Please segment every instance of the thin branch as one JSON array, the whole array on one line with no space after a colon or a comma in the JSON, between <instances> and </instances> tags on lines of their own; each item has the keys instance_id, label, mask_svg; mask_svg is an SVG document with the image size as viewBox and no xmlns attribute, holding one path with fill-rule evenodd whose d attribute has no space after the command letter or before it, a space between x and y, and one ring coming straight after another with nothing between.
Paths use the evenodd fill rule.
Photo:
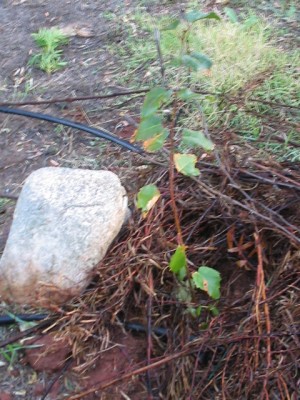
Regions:
<instances>
[{"instance_id":1,"label":"thin branch","mask_svg":"<svg viewBox=\"0 0 300 400\"><path fill-rule=\"evenodd\" d=\"M265 215L256 210L255 205L257 205L257 201L249 196L235 181L229 173L222 162L218 151L215 148L214 153L220 169L228 179L232 186L233 187L240 191L240 192L251 205L253 207L246 206L242 203L220 192L213 189L206 185L201 182L202 185L212 193L217 192L219 197L220 196L224 198L230 199L231 203L238 205L253 214L260 217L260 218L268 221L272 225L276 226L280 231L285 233L287 237L291 239L297 243L300 243L300 238L296 236L293 232L300 232L300 229L296 226L291 224L284 218L273 210L263 204L259 203L260 208L261 207L270 214L278 218L281 222L281 225L268 216ZM204 114L200 105L198 105L199 112L201 113L204 133L210 139L211 139L208 128ZM195 180L200 184L200 180L193 177L190 177Z\"/></svg>"},{"instance_id":2,"label":"thin branch","mask_svg":"<svg viewBox=\"0 0 300 400\"><path fill-rule=\"evenodd\" d=\"M129 90L123 91L102 95L83 96L75 97L57 98L46 100L34 101L12 102L1 102L0 106L16 106L37 105L57 103L70 103L78 101L97 100L113 98L115 97L136 94L142 95L147 92L151 90L151 88L141 88L143 89ZM214 92L193 89L194 92L201 95L209 95L224 98L229 101L237 103L245 100L244 98L240 97L231 97L225 94ZM299 106L290 105L277 102L273 102L267 101L260 99L251 97L247 99L248 100L264 104L269 105L273 107L284 108L288 108L292 109L299 110L300 108ZM179 88L175 88L176 90L180 90L180 86Z\"/></svg>"},{"instance_id":3,"label":"thin branch","mask_svg":"<svg viewBox=\"0 0 300 400\"><path fill-rule=\"evenodd\" d=\"M77 400L97 391L103 390L109 387L117 384L122 381L132 378L135 376L142 374L149 370L159 367L181 357L187 356L191 354L199 352L199 346L205 341L206 341L205 345L206 347L214 345L214 346L221 345L237 343L242 341L247 340L261 339L269 337L278 337L291 336L291 333L279 332L275 332L268 335L243 335L235 337L230 337L206 338L201 337L192 342L188 343L185 349L171 355L161 358L149 365L145 365L132 371L130 371L106 383L100 383L93 387L83 392L74 395L68 398L68 400Z\"/></svg>"},{"instance_id":4,"label":"thin branch","mask_svg":"<svg viewBox=\"0 0 300 400\"><path fill-rule=\"evenodd\" d=\"M193 180L198 183L199 187L201 187L204 191L214 197L221 198L232 204L233 204L247 211L251 214L255 215L261 219L268 222L270 225L275 227L289 239L296 244L300 245L300 238L295 235L293 231L296 227L290 224L286 220L287 228L278 223L268 216L262 214L255 209L234 199L229 196L224 194L219 191L212 188L202 182L201 180L194 177L189 177Z\"/></svg>"},{"instance_id":5,"label":"thin branch","mask_svg":"<svg viewBox=\"0 0 300 400\"><path fill-rule=\"evenodd\" d=\"M57 103L61 103L65 102L70 103L78 101L96 100L114 98L114 97L130 95L135 94L140 94L142 95L150 90L148 87L144 89L130 90L117 92L103 95L82 96L78 97L56 98L48 100L35 101L13 102L4 102L0 103L0 106L16 106L37 105Z\"/></svg>"},{"instance_id":6,"label":"thin branch","mask_svg":"<svg viewBox=\"0 0 300 400\"><path fill-rule=\"evenodd\" d=\"M0 198L4 198L12 200L16 200L18 199L18 195L9 194L2 192L0 192Z\"/></svg>"},{"instance_id":7,"label":"thin branch","mask_svg":"<svg viewBox=\"0 0 300 400\"><path fill-rule=\"evenodd\" d=\"M174 155L175 137L174 139L175 133L175 128L177 109L176 100L174 104L173 111L172 122L170 128L170 143L169 166L169 183L171 203L174 216L175 224L177 232L178 241L179 245L183 246L183 242L182 231L175 197L174 174Z\"/></svg>"},{"instance_id":8,"label":"thin branch","mask_svg":"<svg viewBox=\"0 0 300 400\"><path fill-rule=\"evenodd\" d=\"M150 268L149 277L149 285L150 291L147 303L147 365L151 365L152 347L152 294L154 289L153 286L153 280L152 271ZM146 374L147 380L147 384L148 400L152 400L153 398L152 388L151 381L151 374L149 369Z\"/></svg>"},{"instance_id":9,"label":"thin branch","mask_svg":"<svg viewBox=\"0 0 300 400\"><path fill-rule=\"evenodd\" d=\"M28 329L13 336L5 340L0 343L0 349L7 346L8 345L14 343L43 328L48 326L57 319L54 317L53 317L43 321L37 325Z\"/></svg>"},{"instance_id":10,"label":"thin branch","mask_svg":"<svg viewBox=\"0 0 300 400\"><path fill-rule=\"evenodd\" d=\"M68 359L63 367L54 377L50 382L46 388L41 400L45 400L48 395L51 391L56 382L62 377L63 377L68 370L69 368L72 364L74 360L73 359L73 358Z\"/></svg>"},{"instance_id":11,"label":"thin branch","mask_svg":"<svg viewBox=\"0 0 300 400\"><path fill-rule=\"evenodd\" d=\"M158 58L160 66L162 81L163 86L167 85L166 84L165 77L165 68L161 50L160 43L160 33L157 27L154 30L154 34L155 40L158 56Z\"/></svg>"}]
</instances>

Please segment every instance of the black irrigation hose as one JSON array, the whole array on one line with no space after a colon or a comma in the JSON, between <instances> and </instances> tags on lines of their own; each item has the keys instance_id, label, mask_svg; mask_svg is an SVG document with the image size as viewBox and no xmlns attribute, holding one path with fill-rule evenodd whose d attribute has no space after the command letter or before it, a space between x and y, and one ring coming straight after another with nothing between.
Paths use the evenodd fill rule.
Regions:
<instances>
[{"instance_id":1,"label":"black irrigation hose","mask_svg":"<svg viewBox=\"0 0 300 400\"><path fill-rule=\"evenodd\" d=\"M34 321L41 321L49 317L49 314L19 314L15 315L0 315L0 326L3 325L13 324L18 322L18 320L29 322ZM143 325L139 323L125 322L124 326L126 330L130 331L134 331L138 333L147 333L147 328ZM158 336L167 337L169 332L169 330L165 328L161 327L153 327L152 332ZM194 335L191 340L195 339Z\"/></svg>"},{"instance_id":2,"label":"black irrigation hose","mask_svg":"<svg viewBox=\"0 0 300 400\"><path fill-rule=\"evenodd\" d=\"M66 119L54 117L47 114L38 113L34 112L6 107L0 107L0 112L10 114L18 115L26 117L33 118L50 122L63 125L83 131L87 132L95 136L99 137L117 144L130 151L140 154L145 151L141 148L133 145L127 141L116 137L108 133L95 128L92 128L86 125L74 122Z\"/></svg>"},{"instance_id":3,"label":"black irrigation hose","mask_svg":"<svg viewBox=\"0 0 300 400\"><path fill-rule=\"evenodd\" d=\"M127 322L124 325L126 330L138 332L136 333L147 333L147 327L139 323L135 323ZM151 331L158 336L167 337L169 332L169 330L165 328L161 327L153 327Z\"/></svg>"},{"instance_id":4,"label":"black irrigation hose","mask_svg":"<svg viewBox=\"0 0 300 400\"><path fill-rule=\"evenodd\" d=\"M13 316L7 315L0 315L0 326L3 325L13 324L18 322L18 320L27 321L25 322L32 321L41 321L49 317L49 314L18 314ZM133 331L137 333L146 333L148 328L139 323L125 322L124 325L125 329L129 331ZM151 332L158 336L163 337L167 337L170 331L166 328L160 327L153 327ZM190 336L190 340L196 339L196 336Z\"/></svg>"},{"instance_id":5,"label":"black irrigation hose","mask_svg":"<svg viewBox=\"0 0 300 400\"><path fill-rule=\"evenodd\" d=\"M18 314L14 316L6 315L0 315L0 326L3 325L7 325L17 323L19 319L20 320L28 322L39 321L41 321L45 319L50 315L47 314Z\"/></svg>"}]
</instances>

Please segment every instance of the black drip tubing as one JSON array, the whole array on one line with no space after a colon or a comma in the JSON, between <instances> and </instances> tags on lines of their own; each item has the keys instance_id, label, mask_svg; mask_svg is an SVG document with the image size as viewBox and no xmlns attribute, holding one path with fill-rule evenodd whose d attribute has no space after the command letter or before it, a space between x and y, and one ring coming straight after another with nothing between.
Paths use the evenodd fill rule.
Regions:
<instances>
[{"instance_id":1,"label":"black drip tubing","mask_svg":"<svg viewBox=\"0 0 300 400\"><path fill-rule=\"evenodd\" d=\"M4 325L17 323L18 320L29 321L40 321L45 319L50 316L46 314L17 314L19 315L12 316L4 315L0 315L0 326ZM125 330L137 333L142 333L147 334L147 327L139 323L125 322L124 325ZM152 327L151 332L158 336L162 339L167 339L168 335L171 334L169 330L163 327ZM209 357L209 352L205 350L204 351L200 351L197 357L200 362L202 363L206 362L207 357ZM192 335L189 337L189 341L193 341L193 340L197 339L197 336ZM218 346L218 348L225 348L222 346Z\"/></svg>"},{"instance_id":2,"label":"black drip tubing","mask_svg":"<svg viewBox=\"0 0 300 400\"><path fill-rule=\"evenodd\" d=\"M50 314L18 314L14 316L6 315L0 315L0 326L5 325L17 323L18 320L27 321L25 322L32 321L40 321L46 319ZM124 325L125 329L129 331L133 331L139 333L147 333L147 328L143 325L139 323L125 322ZM163 337L167 337L170 331L166 328L160 327L154 327L150 330L158 336ZM191 341L198 337L192 335L189 339Z\"/></svg>"},{"instance_id":3,"label":"black drip tubing","mask_svg":"<svg viewBox=\"0 0 300 400\"><path fill-rule=\"evenodd\" d=\"M50 315L47 314L19 314L14 316L6 315L0 315L0 325L7 325L17 323L18 320L20 320L28 322L37 321L41 321L45 319Z\"/></svg>"},{"instance_id":4,"label":"black drip tubing","mask_svg":"<svg viewBox=\"0 0 300 400\"><path fill-rule=\"evenodd\" d=\"M26 117L33 118L50 122L63 125L83 131L87 132L95 136L99 137L117 144L130 151L140 154L144 152L142 148L133 145L127 141L116 137L108 133L95 128L92 128L86 125L74 122L66 119L54 117L47 114L38 113L24 110L9 108L11 107L4 107L0 106L0 112L10 114L18 115Z\"/></svg>"}]
</instances>

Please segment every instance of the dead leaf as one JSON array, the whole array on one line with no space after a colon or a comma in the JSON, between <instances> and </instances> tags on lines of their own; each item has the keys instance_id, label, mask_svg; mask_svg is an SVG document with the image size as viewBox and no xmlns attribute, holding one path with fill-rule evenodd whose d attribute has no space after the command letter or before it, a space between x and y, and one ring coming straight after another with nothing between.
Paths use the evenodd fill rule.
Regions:
<instances>
[{"instance_id":1,"label":"dead leaf","mask_svg":"<svg viewBox=\"0 0 300 400\"><path fill-rule=\"evenodd\" d=\"M56 167L58 167L60 164L56 161L52 159L49 161L49 162L51 166Z\"/></svg>"},{"instance_id":2,"label":"dead leaf","mask_svg":"<svg viewBox=\"0 0 300 400\"><path fill-rule=\"evenodd\" d=\"M87 38L89 38L95 36L94 32L90 29L86 27L81 27L83 28L78 28L75 30L76 34L76 36Z\"/></svg>"},{"instance_id":3,"label":"dead leaf","mask_svg":"<svg viewBox=\"0 0 300 400\"><path fill-rule=\"evenodd\" d=\"M68 36L66 37L76 36L76 25L74 24L70 24L68 25L67 25L63 27L59 27L60 31L66 36Z\"/></svg>"},{"instance_id":4,"label":"dead leaf","mask_svg":"<svg viewBox=\"0 0 300 400\"><path fill-rule=\"evenodd\" d=\"M236 265L240 268L244 268L246 270L250 270L250 268L248 266L248 262L245 260L238 260L240 261L236 261Z\"/></svg>"}]
</instances>

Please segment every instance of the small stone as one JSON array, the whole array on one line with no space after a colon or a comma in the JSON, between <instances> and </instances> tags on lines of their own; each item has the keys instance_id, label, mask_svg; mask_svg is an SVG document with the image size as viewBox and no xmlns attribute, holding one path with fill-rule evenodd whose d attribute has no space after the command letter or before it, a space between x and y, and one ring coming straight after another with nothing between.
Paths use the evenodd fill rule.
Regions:
<instances>
[{"instance_id":1,"label":"small stone","mask_svg":"<svg viewBox=\"0 0 300 400\"><path fill-rule=\"evenodd\" d=\"M33 396L42 396L44 393L45 389L45 385L43 383L40 383L36 384L33 388Z\"/></svg>"},{"instance_id":2,"label":"small stone","mask_svg":"<svg viewBox=\"0 0 300 400\"><path fill-rule=\"evenodd\" d=\"M116 175L108 171L97 171L46 167L38 170L31 174L25 182L15 209L14 218L7 242L0 263L0 297L3 301L47 307L54 305L60 305L74 296L79 295L86 287L92 278L94 269L103 258L109 246L120 230L128 215L127 198L125 191Z\"/></svg>"}]
</instances>

